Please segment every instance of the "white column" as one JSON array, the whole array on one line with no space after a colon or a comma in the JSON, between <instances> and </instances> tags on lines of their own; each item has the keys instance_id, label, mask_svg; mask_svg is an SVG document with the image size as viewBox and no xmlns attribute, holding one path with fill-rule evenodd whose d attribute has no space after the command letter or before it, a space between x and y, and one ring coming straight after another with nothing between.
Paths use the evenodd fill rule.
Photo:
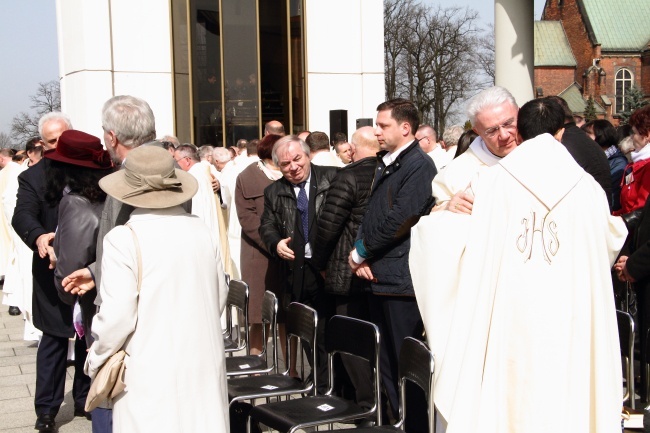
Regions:
<instances>
[{"instance_id":1,"label":"white column","mask_svg":"<svg viewBox=\"0 0 650 433\"><path fill-rule=\"evenodd\" d=\"M507 88L513 95L520 106L534 98L533 84L534 80L534 4L532 0L495 0L495 84Z\"/></svg>"}]
</instances>

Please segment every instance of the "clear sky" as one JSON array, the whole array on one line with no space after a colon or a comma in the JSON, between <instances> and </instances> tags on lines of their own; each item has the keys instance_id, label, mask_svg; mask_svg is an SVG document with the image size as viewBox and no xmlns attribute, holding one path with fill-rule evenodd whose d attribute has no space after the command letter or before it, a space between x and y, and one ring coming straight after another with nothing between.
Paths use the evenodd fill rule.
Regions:
<instances>
[{"instance_id":1,"label":"clear sky","mask_svg":"<svg viewBox=\"0 0 650 433\"><path fill-rule=\"evenodd\" d=\"M0 0L1 9L0 20L0 57L3 61L0 70L0 131L10 135L11 119L21 111L30 111L31 102L29 97L35 93L39 83L58 79L58 58L55 5L55 0Z\"/></svg>"},{"instance_id":2,"label":"clear sky","mask_svg":"<svg viewBox=\"0 0 650 433\"><path fill-rule=\"evenodd\" d=\"M2 11L0 15L0 56L3 60L0 70L0 131L9 134L13 117L21 111L30 111L30 102L29 97L35 93L38 83L58 79L58 63L55 0L0 0ZM444 7L455 6L468 6L478 12L481 22L490 23L494 21L494 3L490 0L421 0L430 4L439 4ZM540 18L545 0L533 0L535 5L535 20Z\"/></svg>"}]
</instances>

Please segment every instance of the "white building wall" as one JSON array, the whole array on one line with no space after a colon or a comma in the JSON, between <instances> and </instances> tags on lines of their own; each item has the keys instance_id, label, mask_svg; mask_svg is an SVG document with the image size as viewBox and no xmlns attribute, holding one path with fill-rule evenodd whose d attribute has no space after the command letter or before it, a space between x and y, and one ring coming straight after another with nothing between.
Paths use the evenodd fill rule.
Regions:
<instances>
[{"instance_id":1,"label":"white building wall","mask_svg":"<svg viewBox=\"0 0 650 433\"><path fill-rule=\"evenodd\" d=\"M329 111L343 109L348 111L348 136L355 130L357 118L375 118L376 106L385 100L383 54L383 0L305 0L305 20L307 50L306 59L308 97L308 126L311 131L318 130L329 133Z\"/></svg>"},{"instance_id":2,"label":"white building wall","mask_svg":"<svg viewBox=\"0 0 650 433\"><path fill-rule=\"evenodd\" d=\"M155 115L158 135L173 132L172 65L169 4L167 0L93 0L57 0L57 19L59 54L59 66L62 94L62 110L71 116L74 128L102 137L101 120L101 109L105 101L116 95L128 94L142 98L150 104Z\"/></svg>"},{"instance_id":3,"label":"white building wall","mask_svg":"<svg viewBox=\"0 0 650 433\"><path fill-rule=\"evenodd\" d=\"M75 128L102 137L101 120L101 109L105 101L115 95L129 94L145 99L154 111L158 136L174 132L171 26L168 0L56 0L60 71L62 95L62 110L70 115ZM344 109L348 111L348 133L355 131L357 118L375 118L375 107L385 99L383 57L383 0L305 0L308 125L311 130L329 131L329 110Z\"/></svg>"}]
</instances>

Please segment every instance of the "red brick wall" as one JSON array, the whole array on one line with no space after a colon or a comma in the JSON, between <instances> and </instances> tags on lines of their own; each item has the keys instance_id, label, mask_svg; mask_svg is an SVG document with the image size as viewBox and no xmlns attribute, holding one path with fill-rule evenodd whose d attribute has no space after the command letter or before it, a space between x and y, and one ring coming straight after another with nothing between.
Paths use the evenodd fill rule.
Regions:
<instances>
[{"instance_id":1,"label":"red brick wall","mask_svg":"<svg viewBox=\"0 0 650 433\"><path fill-rule=\"evenodd\" d=\"M558 0L547 0L544 16L546 20L561 21L570 44L573 53L577 63L574 80L581 85L583 85L583 80L582 75L588 67L592 66L594 55L594 49L589 38L585 24L582 19L579 9L575 0L563 0L563 6L558 6Z\"/></svg>"},{"instance_id":2,"label":"red brick wall","mask_svg":"<svg viewBox=\"0 0 650 433\"><path fill-rule=\"evenodd\" d=\"M612 112L614 109L615 83L615 73L622 68L628 68L632 74L634 82L638 86L639 81L642 76L641 65L641 59L638 57L612 56L604 54L601 59L600 66L606 71L606 79L601 86L601 94L607 95L612 101Z\"/></svg>"},{"instance_id":3,"label":"red brick wall","mask_svg":"<svg viewBox=\"0 0 650 433\"><path fill-rule=\"evenodd\" d=\"M535 92L538 87L542 87L543 93L544 96L557 95L573 83L575 70L574 68L546 67L537 67L534 71L534 80Z\"/></svg>"},{"instance_id":4,"label":"red brick wall","mask_svg":"<svg viewBox=\"0 0 650 433\"><path fill-rule=\"evenodd\" d=\"M639 86L643 91L646 97L650 97L650 49L643 54L641 61L641 75L640 79Z\"/></svg>"}]
</instances>

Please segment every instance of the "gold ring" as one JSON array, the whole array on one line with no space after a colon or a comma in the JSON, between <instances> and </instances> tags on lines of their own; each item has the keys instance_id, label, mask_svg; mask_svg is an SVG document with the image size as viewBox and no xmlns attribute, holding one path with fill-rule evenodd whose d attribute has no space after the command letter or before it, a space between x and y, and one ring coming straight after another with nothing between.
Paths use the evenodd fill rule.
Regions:
<instances>
[{"instance_id":1,"label":"gold ring","mask_svg":"<svg viewBox=\"0 0 650 433\"><path fill-rule=\"evenodd\" d=\"M455 209L458 209L459 205L459 203L456 203L455 205Z\"/></svg>"}]
</instances>

